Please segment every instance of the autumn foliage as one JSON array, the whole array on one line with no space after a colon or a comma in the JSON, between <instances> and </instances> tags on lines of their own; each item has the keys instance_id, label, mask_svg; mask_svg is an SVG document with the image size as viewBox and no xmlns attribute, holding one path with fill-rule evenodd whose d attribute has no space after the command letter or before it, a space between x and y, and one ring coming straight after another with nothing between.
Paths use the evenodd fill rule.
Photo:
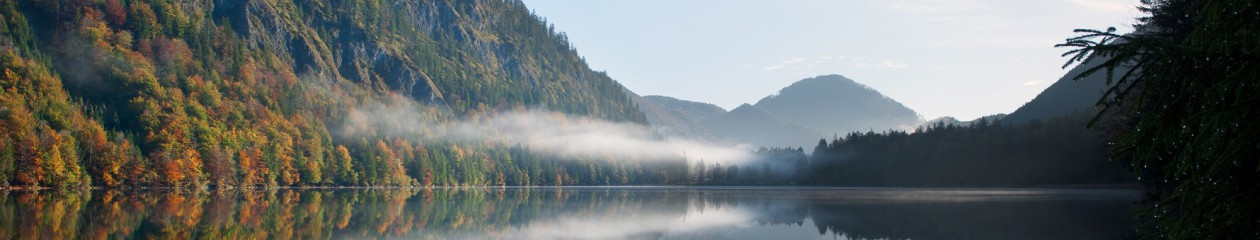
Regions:
<instances>
[{"instance_id":1,"label":"autumn foliage","mask_svg":"<svg viewBox=\"0 0 1260 240\"><path fill-rule=\"evenodd\" d=\"M314 0L291 5L259 0L225 4L218 1L128 0L72 1L20 0L0 2L0 187L133 187L210 188L300 186L447 186L669 183L660 179L684 179L685 171L683 165L621 164L601 158L558 160L509 143L420 141L417 137L432 133L424 129L404 133L372 125L347 131L347 117L357 105L400 99L421 103L424 121L443 121L541 105L557 111L619 121L646 122L636 105L624 96L624 89L605 74L591 70L568 43L566 38L515 1L398 2L378 0L360 2ZM436 28L415 27L433 23L412 17L435 13L451 20ZM498 18L487 22L472 16Z\"/></svg>"}]
</instances>

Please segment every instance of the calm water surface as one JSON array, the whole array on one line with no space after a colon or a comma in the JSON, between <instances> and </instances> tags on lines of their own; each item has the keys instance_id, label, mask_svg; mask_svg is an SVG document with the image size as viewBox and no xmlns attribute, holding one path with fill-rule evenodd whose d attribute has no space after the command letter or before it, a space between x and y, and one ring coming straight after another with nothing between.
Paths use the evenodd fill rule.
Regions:
<instances>
[{"instance_id":1,"label":"calm water surface","mask_svg":"<svg viewBox=\"0 0 1260 240\"><path fill-rule=\"evenodd\" d=\"M1136 209L1136 190L926 189L748 188L734 187L702 188L672 187L544 187L534 188L423 189L243 190L200 192L143 191L41 192L22 191L0 192L0 239L102 239L106 238L213 239L235 238L254 239L276 238L355 239L397 238L404 239L1117 239L1131 237L1134 223L1127 215Z\"/></svg>"}]
</instances>

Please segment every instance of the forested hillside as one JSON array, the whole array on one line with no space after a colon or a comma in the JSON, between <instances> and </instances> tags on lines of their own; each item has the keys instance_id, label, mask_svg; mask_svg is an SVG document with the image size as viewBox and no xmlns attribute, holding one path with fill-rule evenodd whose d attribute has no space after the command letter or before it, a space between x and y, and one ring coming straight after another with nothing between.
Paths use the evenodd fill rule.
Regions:
<instances>
[{"instance_id":1,"label":"forested hillside","mask_svg":"<svg viewBox=\"0 0 1260 240\"><path fill-rule=\"evenodd\" d=\"M552 161L522 148L475 142L425 142L403 134L425 134L424 125L409 133L347 123L367 106L408 106L423 123L489 116L504 110L536 108L618 122L647 122L620 85L603 73L591 70L565 38L518 1L489 0L451 1L342 1L308 0L251 1L183 0L115 0L81 1L25 0L0 2L0 164L0 186L78 187L83 186L228 187L344 185L477 185L602 184L671 179L664 170L610 161Z\"/></svg>"},{"instance_id":2,"label":"forested hillside","mask_svg":"<svg viewBox=\"0 0 1260 240\"><path fill-rule=\"evenodd\" d=\"M810 168L813 174L808 183L820 185L926 187L1000 187L1081 184L1134 184L1132 175L1123 168L1124 162L1110 161L1104 135L1097 130L1084 127L1092 113L1080 112L1046 121L1036 120L1026 124L1015 125L991 122L983 118L964 126L950 125L940 122L912 133L901 131L851 133L845 137L819 141L810 157Z\"/></svg>"},{"instance_id":3,"label":"forested hillside","mask_svg":"<svg viewBox=\"0 0 1260 240\"><path fill-rule=\"evenodd\" d=\"M1106 74L1095 74L1082 77L1078 77L1083 72L1092 67L1096 67L1097 63L1076 66L1033 99L1008 115L1003 121L1009 124L1025 124L1035 120L1047 120L1082 111L1093 112L1100 110L1095 106L1108 88ZM1113 75L1118 75L1128 69L1120 69ZM1099 58L1100 62L1105 60Z\"/></svg>"}]
</instances>

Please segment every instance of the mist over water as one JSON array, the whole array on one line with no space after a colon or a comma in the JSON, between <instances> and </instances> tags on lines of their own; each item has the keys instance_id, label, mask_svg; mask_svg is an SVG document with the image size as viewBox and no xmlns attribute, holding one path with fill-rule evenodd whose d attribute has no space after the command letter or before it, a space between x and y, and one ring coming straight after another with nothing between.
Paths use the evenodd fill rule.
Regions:
<instances>
[{"instance_id":1,"label":"mist over water","mask_svg":"<svg viewBox=\"0 0 1260 240\"><path fill-rule=\"evenodd\" d=\"M352 108L346 122L341 129L341 136L361 136L380 135L405 138L426 143L457 142L489 143L503 145L519 145L527 147L533 152L552 155L562 159L577 157L599 157L620 160L647 161L676 160L680 159L701 160L711 163L725 163L744 164L755 160L752 150L742 146L733 146L688 139L677 139L664 137L645 125L627 122L616 122L537 109L514 110L469 117L461 120L445 121L432 120L449 115L442 109L395 97L391 102L367 104Z\"/></svg>"}]
</instances>

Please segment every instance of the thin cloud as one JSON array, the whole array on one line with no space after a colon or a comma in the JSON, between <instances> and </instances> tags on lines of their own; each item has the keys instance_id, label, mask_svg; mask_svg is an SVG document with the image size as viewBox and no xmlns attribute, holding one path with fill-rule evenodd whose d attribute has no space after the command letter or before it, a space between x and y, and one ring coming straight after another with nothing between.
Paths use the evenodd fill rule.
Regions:
<instances>
[{"instance_id":1,"label":"thin cloud","mask_svg":"<svg viewBox=\"0 0 1260 240\"><path fill-rule=\"evenodd\" d=\"M870 62L862 61L856 62L852 65L859 68L873 68L877 69L890 68L898 69L907 68L908 66L907 64L890 60L885 60L877 62Z\"/></svg>"},{"instance_id":2,"label":"thin cloud","mask_svg":"<svg viewBox=\"0 0 1260 240\"><path fill-rule=\"evenodd\" d=\"M383 102L366 104L352 108L347 121L342 127L341 136L384 136L409 138L416 141L440 143L454 141L474 142L479 144L494 143L509 146L520 144L537 153L548 154L560 157L611 156L626 160L647 161L677 159L681 157L727 163L745 163L754 159L750 151L744 148L690 140L659 137L650 127L634 123L614 122L541 110L521 110L498 113L460 121L434 121L434 108L406 99L396 97Z\"/></svg>"},{"instance_id":3,"label":"thin cloud","mask_svg":"<svg viewBox=\"0 0 1260 240\"><path fill-rule=\"evenodd\" d=\"M985 6L977 1L954 1L932 0L898 0L896 1L886 1L885 7L897 11L920 14L927 13L941 13L967 11L982 8Z\"/></svg>"},{"instance_id":4,"label":"thin cloud","mask_svg":"<svg viewBox=\"0 0 1260 240\"><path fill-rule=\"evenodd\" d=\"M1023 83L1022 84L1022 85L1027 86L1036 85L1042 83L1043 81L1038 80L1035 80L1031 81L1027 81Z\"/></svg>"},{"instance_id":5,"label":"thin cloud","mask_svg":"<svg viewBox=\"0 0 1260 240\"><path fill-rule=\"evenodd\" d=\"M812 58L800 57L790 58L768 66L764 67L764 70L795 69L800 69L813 68L831 61L838 60L844 60L846 57L842 55L838 55L834 56L821 56Z\"/></svg>"},{"instance_id":6,"label":"thin cloud","mask_svg":"<svg viewBox=\"0 0 1260 240\"><path fill-rule=\"evenodd\" d=\"M778 63L768 66L763 69L768 70L774 70L790 68L795 69L802 68L801 63L808 61L809 59L802 57L793 58L781 61Z\"/></svg>"},{"instance_id":7,"label":"thin cloud","mask_svg":"<svg viewBox=\"0 0 1260 240\"><path fill-rule=\"evenodd\" d=\"M841 60L846 59L846 56L842 55L837 55L835 56L822 56L818 57L818 59L825 60L833 60L831 59Z\"/></svg>"}]
</instances>

